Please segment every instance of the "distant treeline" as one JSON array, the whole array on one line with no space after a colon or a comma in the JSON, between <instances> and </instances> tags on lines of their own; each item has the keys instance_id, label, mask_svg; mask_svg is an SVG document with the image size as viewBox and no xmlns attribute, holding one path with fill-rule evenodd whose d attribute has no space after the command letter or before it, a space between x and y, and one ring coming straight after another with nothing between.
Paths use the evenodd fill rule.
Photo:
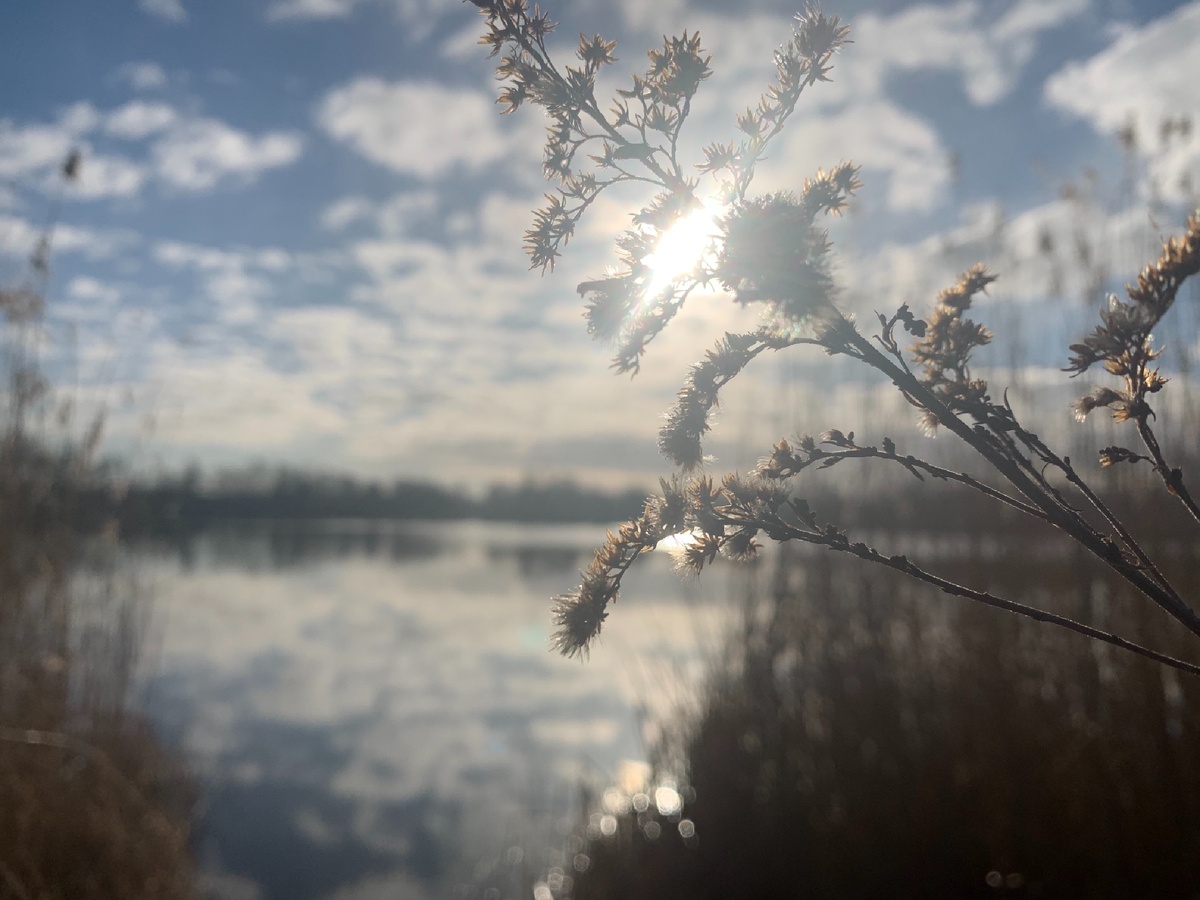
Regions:
<instances>
[{"instance_id":1,"label":"distant treeline","mask_svg":"<svg viewBox=\"0 0 1200 900\"><path fill-rule=\"evenodd\" d=\"M124 534L157 534L193 530L223 521L352 519L397 520L480 520L536 523L614 523L639 515L649 492L641 488L607 491L566 480L491 486L485 493L425 481L397 480L389 484L315 472L291 470L241 472L208 480L194 471L148 483L109 474L84 489L72 488L72 501L89 531L115 520ZM855 533L1010 535L1028 533L1029 520L983 495L945 482L917 482L905 473L845 469L844 476L799 477L792 489L806 499L821 522L832 522ZM1162 502L1161 491L1132 472L1104 470L1098 480L1101 492L1117 513L1129 517L1150 540L1177 537L1185 517L1177 506Z\"/></svg>"},{"instance_id":2,"label":"distant treeline","mask_svg":"<svg viewBox=\"0 0 1200 900\"><path fill-rule=\"evenodd\" d=\"M569 481L491 487L482 497L473 497L465 490L419 481L397 481L389 485L314 474L284 472L265 484L203 486L195 476L149 484L134 483L118 489L104 483L87 490L79 499L81 515L94 526L116 519L124 533L157 533L201 528L213 522L252 519L282 520L350 518L416 520L478 519L521 522L615 522L639 513L648 494L642 488L611 492L587 488Z\"/></svg>"}]
</instances>

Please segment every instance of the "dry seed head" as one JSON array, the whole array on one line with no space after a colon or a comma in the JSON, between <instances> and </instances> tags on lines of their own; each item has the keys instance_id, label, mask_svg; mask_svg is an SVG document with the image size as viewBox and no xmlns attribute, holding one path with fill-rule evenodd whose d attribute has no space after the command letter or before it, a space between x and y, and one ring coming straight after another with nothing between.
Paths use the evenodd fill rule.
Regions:
<instances>
[{"instance_id":1,"label":"dry seed head","mask_svg":"<svg viewBox=\"0 0 1200 900\"><path fill-rule=\"evenodd\" d=\"M756 529L747 528L739 530L728 536L721 546L721 554L735 562L745 562L753 559L757 556L760 545L755 541Z\"/></svg>"},{"instance_id":2,"label":"dry seed head","mask_svg":"<svg viewBox=\"0 0 1200 900\"><path fill-rule=\"evenodd\" d=\"M610 598L600 592L587 590L582 586L576 592L557 596L552 602L551 616L555 629L550 639L552 649L569 658L577 657L586 658L590 645L599 636L604 621L607 617L607 603L616 596L615 591Z\"/></svg>"},{"instance_id":3,"label":"dry seed head","mask_svg":"<svg viewBox=\"0 0 1200 900\"><path fill-rule=\"evenodd\" d=\"M1090 394L1080 398L1072 404L1075 411L1075 416L1078 421L1084 421L1090 412L1098 408L1128 408L1129 398L1124 394L1107 387L1096 387Z\"/></svg>"}]
</instances>

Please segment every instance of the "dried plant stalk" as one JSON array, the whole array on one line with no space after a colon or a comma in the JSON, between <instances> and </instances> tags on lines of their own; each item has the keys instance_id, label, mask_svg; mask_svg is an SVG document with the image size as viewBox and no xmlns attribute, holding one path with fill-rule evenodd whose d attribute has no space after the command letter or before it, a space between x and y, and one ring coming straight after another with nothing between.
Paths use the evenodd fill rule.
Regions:
<instances>
[{"instance_id":1,"label":"dried plant stalk","mask_svg":"<svg viewBox=\"0 0 1200 900\"><path fill-rule=\"evenodd\" d=\"M612 184L642 181L658 191L617 240L617 273L580 284L591 333L616 345L615 370L636 373L641 355L699 286L721 287L740 305L759 304L764 324L753 333L725 335L691 370L660 432L659 447L680 471L598 550L576 591L554 599L555 648L569 656L583 656L600 631L629 566L668 536L687 535L681 563L697 572L721 554L740 560L755 555L758 539L807 542L905 573L944 592L1065 628L1194 674L1200 667L1072 619L953 582L910 560L853 540L836 524L820 522L796 489L796 476L856 459L898 465L917 477L951 481L1033 519L1054 526L1199 638L1200 618L1122 521L1070 463L1021 423L1011 407L971 370L972 353L992 339L988 330L968 317L973 300L996 278L981 265L971 267L922 320L906 306L878 319L879 331L869 337L839 307L821 217L840 214L860 186L858 167L847 161L804 181L798 193L749 194L755 167L808 88L830 78L833 56L848 42L849 28L811 6L797 17L792 37L775 53L776 78L755 106L736 118L737 138L703 147L692 169L684 168L682 134L692 98L711 71L697 33L668 39L605 113L595 95L596 73L615 60L612 40L581 37L577 66L555 67L544 42L555 23L522 0L472 0L488 23L482 42L500 55L501 102L508 113L529 101L550 115L544 171L558 185L525 237L532 268L550 269L592 201ZM701 472L703 442L720 390L762 353L805 345L854 360L886 378L918 412L923 429L948 431L972 449L992 475L986 480L899 452L890 437L873 446L836 430L779 442L750 476L728 475L718 482ZM1128 301L1113 299L1097 330L1073 346L1067 370L1075 375L1098 363L1125 381L1122 389L1099 388L1075 404L1080 417L1101 406L1135 425L1147 453L1112 446L1099 452L1101 465L1146 461L1199 523L1200 511L1179 470L1167 462L1152 429L1149 396L1164 387L1150 333L1171 308L1182 282L1200 269L1199 212L1128 289ZM699 179L712 179L706 194L720 206L711 243L688 270L661 284L648 260L669 228L704 208Z\"/></svg>"}]
</instances>

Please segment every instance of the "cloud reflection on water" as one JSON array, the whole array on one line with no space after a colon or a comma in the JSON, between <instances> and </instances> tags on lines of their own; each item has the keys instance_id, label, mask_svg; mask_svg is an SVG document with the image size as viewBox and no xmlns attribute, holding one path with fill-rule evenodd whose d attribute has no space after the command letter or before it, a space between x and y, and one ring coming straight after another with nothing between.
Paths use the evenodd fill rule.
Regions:
<instances>
[{"instance_id":1,"label":"cloud reflection on water","mask_svg":"<svg viewBox=\"0 0 1200 900\"><path fill-rule=\"evenodd\" d=\"M400 896L439 896L473 858L499 853L541 817L569 814L580 776L612 778L621 761L644 756L636 708L669 706L681 686L660 681L697 675L718 634L725 583L720 576L684 585L671 573L669 559L653 560L630 578L623 616L614 617L592 659L585 666L549 654L547 598L569 587L601 530L591 526L546 528L475 523L341 523L259 528L199 537L182 554L162 553L147 564L160 591L160 670L147 685L148 702L167 728L177 734L210 785L201 854L208 868L254 881L262 898L322 898L363 879L364 897L402 872Z\"/></svg>"}]
</instances>

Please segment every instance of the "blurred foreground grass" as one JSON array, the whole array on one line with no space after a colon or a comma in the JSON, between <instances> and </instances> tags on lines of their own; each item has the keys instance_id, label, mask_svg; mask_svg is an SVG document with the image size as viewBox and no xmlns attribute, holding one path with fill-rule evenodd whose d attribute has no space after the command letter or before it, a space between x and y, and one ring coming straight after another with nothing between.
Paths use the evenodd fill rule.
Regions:
<instances>
[{"instance_id":1,"label":"blurred foreground grass","mask_svg":"<svg viewBox=\"0 0 1200 900\"><path fill-rule=\"evenodd\" d=\"M95 418L80 436L74 433L71 401L57 396L41 370L44 310L55 204L49 222L31 253L27 272L13 284L0 287L0 489L0 897L22 900L99 900L103 898L181 898L193 896L193 865L187 842L194 790L183 764L161 745L146 721L131 709L130 694L147 607L115 567L114 534L85 541L76 526L78 498L89 480L103 419ZM65 184L77 178L81 157L73 151L61 169Z\"/></svg>"},{"instance_id":2,"label":"blurred foreground grass","mask_svg":"<svg viewBox=\"0 0 1200 900\"><path fill-rule=\"evenodd\" d=\"M129 708L130 683L136 664L144 609L112 568L83 558L83 542L68 526L64 508L71 492L59 459L10 435L0 454L0 898L180 898L192 896L192 862L187 841L194 791L183 764L161 745L147 723Z\"/></svg>"},{"instance_id":3,"label":"blurred foreground grass","mask_svg":"<svg viewBox=\"0 0 1200 900\"><path fill-rule=\"evenodd\" d=\"M693 703L654 748L656 775L640 792L611 788L593 800L539 885L547 898L754 897L877 898L1041 897L1052 898L1200 897L1200 681L1141 658L922 588L888 572L873 572L833 554L787 548L772 568L759 566L745 595L743 623ZM1146 610L1111 577L1086 564L1065 542L1001 532L975 521L975 529L933 539L950 568L985 579L993 589L1116 629L1189 659L1187 642L1157 610ZM1193 597L1200 586L1200 547L1175 541L1169 553L1173 575ZM655 785L677 786L683 807L664 810L656 801ZM1147 531L1169 544L1167 524L1143 519ZM925 539L919 533L894 530L897 545Z\"/></svg>"}]
</instances>

